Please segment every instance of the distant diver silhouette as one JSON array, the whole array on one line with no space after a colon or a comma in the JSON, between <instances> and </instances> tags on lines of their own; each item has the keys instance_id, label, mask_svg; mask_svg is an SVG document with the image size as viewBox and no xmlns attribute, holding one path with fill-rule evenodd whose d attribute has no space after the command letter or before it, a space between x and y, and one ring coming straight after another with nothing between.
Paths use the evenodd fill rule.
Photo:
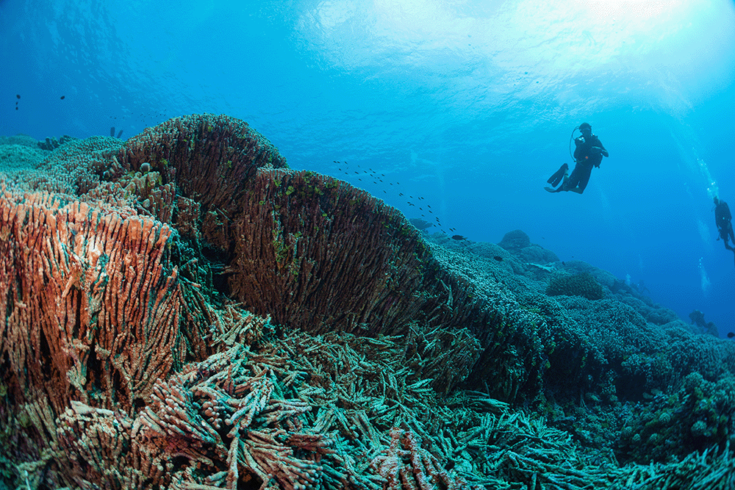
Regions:
<instances>
[{"instance_id":1,"label":"distant diver silhouette","mask_svg":"<svg viewBox=\"0 0 735 490\"><path fill-rule=\"evenodd\" d=\"M733 232L732 221L731 223L732 217L728 205L725 201L719 200L717 196L714 197L715 211L715 218L719 236L717 240L723 239L726 249L735 252L735 236ZM728 239L733 242L733 246L729 246Z\"/></svg>"},{"instance_id":2,"label":"distant diver silhouette","mask_svg":"<svg viewBox=\"0 0 735 490\"><path fill-rule=\"evenodd\" d=\"M589 181L593 167L599 167L603 157L609 157L609 154L597 136L592 134L591 129L591 125L585 122L578 127L574 128L570 137L570 155L571 153L571 140L577 128L583 134L574 140L576 148L572 156L576 164L570 177L567 173L568 166L565 164L555 173L546 181L554 186L559 185L555 190L553 187L544 187L547 191L553 193L565 191L570 191L582 194L584 191Z\"/></svg>"}]
</instances>

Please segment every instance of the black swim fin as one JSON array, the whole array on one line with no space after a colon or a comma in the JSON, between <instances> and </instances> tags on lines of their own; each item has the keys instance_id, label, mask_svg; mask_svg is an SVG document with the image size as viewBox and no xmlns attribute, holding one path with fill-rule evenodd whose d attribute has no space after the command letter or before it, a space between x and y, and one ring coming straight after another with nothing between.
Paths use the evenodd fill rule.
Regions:
<instances>
[{"instance_id":1,"label":"black swim fin","mask_svg":"<svg viewBox=\"0 0 735 490\"><path fill-rule=\"evenodd\" d=\"M553 186L557 186L561 182L569 168L567 163L564 163L557 172L556 172L546 181Z\"/></svg>"}]
</instances>

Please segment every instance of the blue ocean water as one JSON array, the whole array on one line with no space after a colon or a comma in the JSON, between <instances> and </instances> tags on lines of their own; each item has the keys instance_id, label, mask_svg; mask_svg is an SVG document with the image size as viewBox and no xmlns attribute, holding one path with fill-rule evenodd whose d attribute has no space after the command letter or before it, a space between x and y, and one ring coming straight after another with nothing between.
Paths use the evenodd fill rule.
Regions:
<instances>
[{"instance_id":1,"label":"blue ocean water","mask_svg":"<svg viewBox=\"0 0 735 490\"><path fill-rule=\"evenodd\" d=\"M126 139L168 118L191 113L223 113L245 120L274 143L292 166L337 176L376 195L411 217L440 218L443 229L475 241L499 242L507 231L520 229L564 260L581 259L648 289L653 300L676 311L685 321L695 308L717 324L722 335L735 328L735 257L717 240L712 199L715 194L735 207L735 172L731 148L735 131L735 9L732 0L592 0L434 1L430 0L156 1L100 2L86 0L34 1L0 0L0 135L23 133L36 137L109 135L111 125ZM586 120L610 152L583 194L545 192L546 179L564 162L571 163L569 144L573 129ZM366 177L367 168L386 175L382 183Z\"/></svg>"}]
</instances>

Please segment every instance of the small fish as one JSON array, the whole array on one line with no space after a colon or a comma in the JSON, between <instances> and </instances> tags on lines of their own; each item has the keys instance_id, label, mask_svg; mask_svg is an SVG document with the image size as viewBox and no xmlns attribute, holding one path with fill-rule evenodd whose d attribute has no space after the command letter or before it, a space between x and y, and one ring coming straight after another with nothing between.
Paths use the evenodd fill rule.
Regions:
<instances>
[{"instance_id":1,"label":"small fish","mask_svg":"<svg viewBox=\"0 0 735 490\"><path fill-rule=\"evenodd\" d=\"M466 238L464 236L460 235L453 235L451 238L455 240L466 240Z\"/></svg>"},{"instance_id":2,"label":"small fish","mask_svg":"<svg viewBox=\"0 0 735 490\"><path fill-rule=\"evenodd\" d=\"M429 205L427 205L427 208L431 208L431 206Z\"/></svg>"},{"instance_id":3,"label":"small fish","mask_svg":"<svg viewBox=\"0 0 735 490\"><path fill-rule=\"evenodd\" d=\"M501 256L496 255L493 257L496 261L501 262L503 261L503 257Z\"/></svg>"},{"instance_id":4,"label":"small fish","mask_svg":"<svg viewBox=\"0 0 735 490\"><path fill-rule=\"evenodd\" d=\"M404 194L403 193L399 193L399 196L403 196Z\"/></svg>"},{"instance_id":5,"label":"small fish","mask_svg":"<svg viewBox=\"0 0 735 490\"><path fill-rule=\"evenodd\" d=\"M22 97L18 94L16 95L17 99L20 99Z\"/></svg>"},{"instance_id":6,"label":"small fish","mask_svg":"<svg viewBox=\"0 0 735 490\"><path fill-rule=\"evenodd\" d=\"M735 337L735 333L731 332L730 331L727 335L728 338L731 338Z\"/></svg>"},{"instance_id":7,"label":"small fish","mask_svg":"<svg viewBox=\"0 0 735 490\"><path fill-rule=\"evenodd\" d=\"M63 94L60 98L61 100L65 99L65 97Z\"/></svg>"}]
</instances>

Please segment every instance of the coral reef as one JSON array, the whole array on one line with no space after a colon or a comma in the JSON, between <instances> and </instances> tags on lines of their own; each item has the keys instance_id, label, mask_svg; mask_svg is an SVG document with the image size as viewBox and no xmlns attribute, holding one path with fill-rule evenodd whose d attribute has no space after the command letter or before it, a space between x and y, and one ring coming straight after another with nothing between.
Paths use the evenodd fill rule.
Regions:
<instances>
[{"instance_id":1,"label":"coral reef","mask_svg":"<svg viewBox=\"0 0 735 490\"><path fill-rule=\"evenodd\" d=\"M706 322L704 317L704 313L698 310L693 310L689 315L692 325L696 325L700 330L701 332L709 334L715 337L719 337L719 333L717 328L714 322Z\"/></svg>"},{"instance_id":2,"label":"coral reef","mask_svg":"<svg viewBox=\"0 0 735 490\"><path fill-rule=\"evenodd\" d=\"M147 397L156 379L165 375L186 356L186 344L201 343L194 333L198 327L189 324L189 339L178 330L189 322L179 318L187 310L176 267L171 267L166 246L173 230L151 219L124 219L118 214L101 212L85 203L42 194L5 194L0 200L0 229L4 238L0 244L0 254L6 258L0 266L0 304L7 313L0 322L0 346L4 354L4 370L9 377L7 391L18 403L41 399L55 413L61 413L73 399L107 408L130 408L138 401Z\"/></svg>"},{"instance_id":3,"label":"coral reef","mask_svg":"<svg viewBox=\"0 0 735 490\"><path fill-rule=\"evenodd\" d=\"M533 262L543 264L559 261L558 257L552 252L536 244L532 244L527 234L521 230L515 230L505 234L502 240L497 244L502 248L511 252L519 256L526 262Z\"/></svg>"},{"instance_id":4,"label":"coral reef","mask_svg":"<svg viewBox=\"0 0 735 490\"><path fill-rule=\"evenodd\" d=\"M50 138L46 138L44 142L38 142L38 146L41 150L52 151L69 142L76 141L79 139L66 135L64 135L58 139L54 137Z\"/></svg>"},{"instance_id":5,"label":"coral reef","mask_svg":"<svg viewBox=\"0 0 735 490\"><path fill-rule=\"evenodd\" d=\"M586 298L590 300L597 300L602 299L604 295L602 287L590 273L585 272L569 276L561 276L553 278L549 283L546 294L550 296L557 296L561 295L572 296L578 296Z\"/></svg>"},{"instance_id":6,"label":"coral reef","mask_svg":"<svg viewBox=\"0 0 735 490\"><path fill-rule=\"evenodd\" d=\"M413 218L408 221L420 231L424 231L433 226L435 226L431 223L425 220L418 218Z\"/></svg>"},{"instance_id":7,"label":"coral reef","mask_svg":"<svg viewBox=\"0 0 735 490\"><path fill-rule=\"evenodd\" d=\"M0 178L0 349L0 486L39 488L156 488L211 490L217 488L431 489L470 488L729 488L735 479L732 450L735 347L711 336L699 335L636 289L581 261L563 262L516 229L499 244L463 243L421 233L398 212L363 191L328 176L290 169L275 147L243 122L226 116L196 115L172 119L124 142L100 137L66 143L29 168Z\"/></svg>"},{"instance_id":8,"label":"coral reef","mask_svg":"<svg viewBox=\"0 0 735 490\"><path fill-rule=\"evenodd\" d=\"M0 146L0 172L8 172L32 168L42 161L46 155L45 152L29 146L17 144L5 144Z\"/></svg>"},{"instance_id":9,"label":"coral reef","mask_svg":"<svg viewBox=\"0 0 735 490\"><path fill-rule=\"evenodd\" d=\"M735 412L735 378L730 374L722 377L716 382L707 382L700 374L695 372L686 377L680 387L675 393L666 395L658 391L649 403L638 407L625 421L619 443L619 453L627 459L638 460L645 458L660 462L664 462L674 457L684 459L692 450L704 451L713 446L726 447L733 431L733 416Z\"/></svg>"},{"instance_id":10,"label":"coral reef","mask_svg":"<svg viewBox=\"0 0 735 490\"><path fill-rule=\"evenodd\" d=\"M32 137L28 135L22 134L18 134L13 136L0 136L0 146L5 145L19 145L33 148L34 149L38 149L38 141Z\"/></svg>"},{"instance_id":11,"label":"coral reef","mask_svg":"<svg viewBox=\"0 0 735 490\"><path fill-rule=\"evenodd\" d=\"M511 249L518 250L525 248L531 245L530 237L526 233L521 230L515 230L510 232L506 233L501 241L498 245L503 248L507 249Z\"/></svg>"}]
</instances>

